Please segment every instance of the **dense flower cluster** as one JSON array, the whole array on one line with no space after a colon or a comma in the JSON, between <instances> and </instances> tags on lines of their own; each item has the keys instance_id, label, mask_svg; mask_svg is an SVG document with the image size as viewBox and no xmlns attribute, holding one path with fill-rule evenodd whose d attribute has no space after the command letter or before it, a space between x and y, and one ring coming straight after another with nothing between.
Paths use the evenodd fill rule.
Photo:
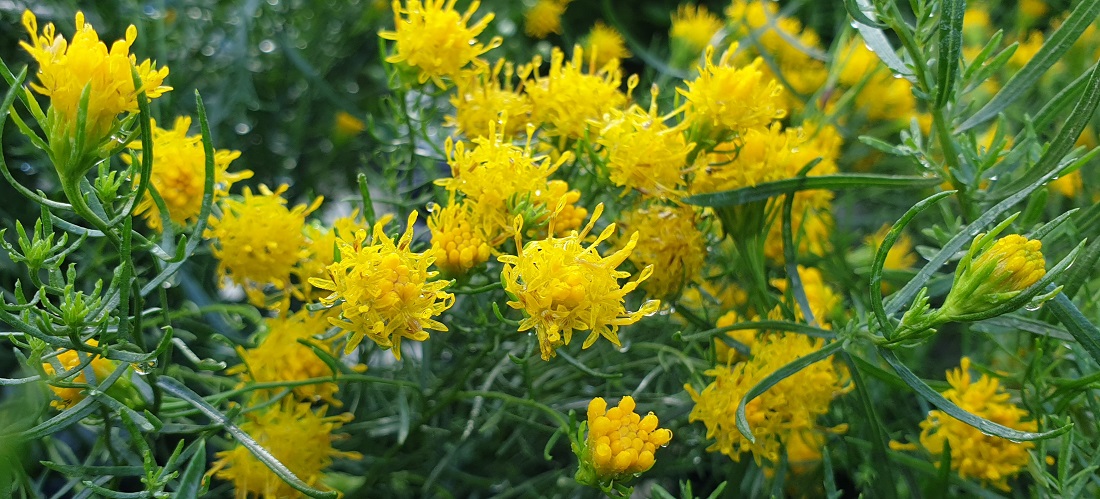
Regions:
<instances>
[{"instance_id":1,"label":"dense flower cluster","mask_svg":"<svg viewBox=\"0 0 1100 499\"><path fill-rule=\"evenodd\" d=\"M608 409L606 400L599 397L592 399L587 408L587 424L588 432L583 448L575 449L581 462L577 475L578 482L592 485L631 477L649 470L655 462L656 449L667 445L673 436L670 430L658 427L658 417L651 412L643 417L635 413L636 403L632 397L624 396L616 407Z\"/></svg>"},{"instance_id":2,"label":"dense flower cluster","mask_svg":"<svg viewBox=\"0 0 1100 499\"><path fill-rule=\"evenodd\" d=\"M418 69L418 77L420 84L430 80L442 89L448 86L443 78L452 78L470 64L485 64L479 57L502 43L501 38L495 38L487 45L480 44L476 38L495 16L488 14L472 25L467 25L480 4L476 0L461 14L454 10L456 0L406 0L404 8L399 0L394 0L395 31L381 31L379 37L396 42L394 52L385 61L392 63L403 63Z\"/></svg>"}]
</instances>

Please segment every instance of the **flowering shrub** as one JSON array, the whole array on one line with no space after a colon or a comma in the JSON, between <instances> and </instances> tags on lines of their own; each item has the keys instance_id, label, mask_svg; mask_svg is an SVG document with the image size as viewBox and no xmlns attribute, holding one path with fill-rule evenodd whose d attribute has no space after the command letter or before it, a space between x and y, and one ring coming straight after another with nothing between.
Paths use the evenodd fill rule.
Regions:
<instances>
[{"instance_id":1,"label":"flowering shrub","mask_svg":"<svg viewBox=\"0 0 1100 499\"><path fill-rule=\"evenodd\" d=\"M404 0L387 2L221 2L186 0L71 13L69 3L47 1L17 12L0 3L0 168L9 195L0 196L0 323L0 497L545 497L996 496L1095 497L1095 413L1100 347L1097 298L1100 222L1095 116L1100 100L1100 0L1061 5L1025 0L1000 9L949 0L858 0L830 10L809 4L740 0L617 8L613 2Z\"/></svg>"}]
</instances>

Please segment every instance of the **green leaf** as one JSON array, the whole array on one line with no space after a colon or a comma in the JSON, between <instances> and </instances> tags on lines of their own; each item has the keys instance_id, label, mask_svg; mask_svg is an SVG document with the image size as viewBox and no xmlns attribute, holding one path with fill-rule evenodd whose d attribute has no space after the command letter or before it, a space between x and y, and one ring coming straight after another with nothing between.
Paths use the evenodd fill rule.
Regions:
<instances>
[{"instance_id":1,"label":"green leaf","mask_svg":"<svg viewBox=\"0 0 1100 499\"><path fill-rule=\"evenodd\" d=\"M183 400L197 409L214 422L222 426L241 445L248 449L259 460L281 479L293 488L311 497L331 499L335 499L340 495L336 492L327 492L315 489L304 483L262 446L219 411L204 400L189 388L178 381L167 376L159 376L156 384L168 393Z\"/></svg>"},{"instance_id":2,"label":"green leaf","mask_svg":"<svg viewBox=\"0 0 1100 499\"><path fill-rule=\"evenodd\" d=\"M896 75L901 75L913 82L913 73L897 54L881 28L882 24L877 21L874 14L874 8L869 0L854 0L858 8L854 9L862 14L861 18L865 19L876 25L861 22L857 22L856 28L863 38L869 49L873 51L886 66Z\"/></svg>"},{"instance_id":3,"label":"green leaf","mask_svg":"<svg viewBox=\"0 0 1100 499\"><path fill-rule=\"evenodd\" d=\"M1057 319L1063 324L1076 341L1082 345L1089 354L1096 362L1100 362L1100 329L1089 321L1064 293L1060 293L1045 304Z\"/></svg>"},{"instance_id":4,"label":"green leaf","mask_svg":"<svg viewBox=\"0 0 1100 499\"><path fill-rule=\"evenodd\" d=\"M1060 428L1045 432L1026 432L1013 429L967 412L932 388L917 376L889 350L884 348L879 348L879 353L894 369L910 388L927 401L949 415L975 428L984 433L1017 442L1046 439L1063 434L1073 427L1072 423Z\"/></svg>"},{"instance_id":5,"label":"green leaf","mask_svg":"<svg viewBox=\"0 0 1100 499\"><path fill-rule=\"evenodd\" d=\"M966 0L944 0L941 6L942 10L938 27L940 31L938 68L936 86L937 84L937 92L935 100L935 107L942 108L952 99L958 78L962 47L962 29Z\"/></svg>"},{"instance_id":6,"label":"green leaf","mask_svg":"<svg viewBox=\"0 0 1100 499\"><path fill-rule=\"evenodd\" d=\"M690 196L684 199L686 203L700 206L719 207L737 206L795 192L807 190L880 187L887 188L917 188L938 185L943 181L936 177L884 175L880 174L837 174L786 179L758 184L754 186L731 190Z\"/></svg>"},{"instance_id":7,"label":"green leaf","mask_svg":"<svg viewBox=\"0 0 1100 499\"><path fill-rule=\"evenodd\" d=\"M1070 104L1077 101L1088 85L1091 75L1096 68L1095 64L1092 70L1084 72L1069 84L1064 87L1041 108L1032 119L1031 123L1035 130L1046 130L1058 120L1064 117ZM1022 141L1024 130L1016 138L1016 142Z\"/></svg>"},{"instance_id":8,"label":"green leaf","mask_svg":"<svg viewBox=\"0 0 1100 499\"><path fill-rule=\"evenodd\" d=\"M736 425L741 434L751 442L755 443L756 439L753 435L746 417L746 405L760 395L783 380L797 373L808 366L826 359L843 348L844 341L834 341L824 346L820 349L803 357L796 359L767 376L747 392L738 405L736 412Z\"/></svg>"},{"instance_id":9,"label":"green leaf","mask_svg":"<svg viewBox=\"0 0 1100 499\"><path fill-rule=\"evenodd\" d=\"M205 440L200 439L197 442L198 447L180 479L180 484L176 491L176 497L193 498L197 498L203 490L202 481L206 468L206 461Z\"/></svg>"},{"instance_id":10,"label":"green leaf","mask_svg":"<svg viewBox=\"0 0 1100 499\"><path fill-rule=\"evenodd\" d=\"M1041 48L1005 85L989 102L961 124L954 132L957 134L977 126L996 116L1034 87L1040 78L1073 44L1084 30L1100 16L1100 0L1086 0L1079 3L1062 25L1055 31Z\"/></svg>"}]
</instances>

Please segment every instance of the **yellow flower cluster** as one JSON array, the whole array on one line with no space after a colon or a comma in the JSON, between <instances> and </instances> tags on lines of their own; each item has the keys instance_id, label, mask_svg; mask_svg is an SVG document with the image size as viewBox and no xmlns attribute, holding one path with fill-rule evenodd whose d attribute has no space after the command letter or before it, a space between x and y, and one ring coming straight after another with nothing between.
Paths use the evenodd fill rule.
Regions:
<instances>
[{"instance_id":1,"label":"yellow flower cluster","mask_svg":"<svg viewBox=\"0 0 1100 499\"><path fill-rule=\"evenodd\" d=\"M675 298L687 283L703 269L707 253L705 236L698 228L698 216L692 208L654 205L623 212L621 221L617 224L624 234L637 234L636 244L628 259L638 268L653 267L653 274L641 285L648 295L660 298ZM629 243L629 239L625 239L622 244Z\"/></svg>"},{"instance_id":2,"label":"yellow flower cluster","mask_svg":"<svg viewBox=\"0 0 1100 499\"><path fill-rule=\"evenodd\" d=\"M574 330L590 331L581 348L588 348L601 336L620 347L618 331L621 326L632 324L659 307L659 301L647 301L638 311L630 312L624 307L625 297L652 274L652 267L646 267L631 281L620 287L618 279L630 277L630 272L615 270L629 257L637 242L637 234L631 237L623 248L606 257L600 256L597 246L612 236L616 227L611 223L587 248L583 243L602 212L602 205L598 205L589 223L580 232L574 231L563 237L550 236L542 240L531 241L524 245L520 242L522 219L516 219L516 255L501 255L497 259L504 264L500 278L512 299L507 305L525 312L526 317L520 324L519 331L534 329L538 337L542 359L547 360L556 355L556 348L569 344Z\"/></svg>"},{"instance_id":3,"label":"yellow flower cluster","mask_svg":"<svg viewBox=\"0 0 1100 499\"><path fill-rule=\"evenodd\" d=\"M611 62L628 58L632 55L627 48L623 36L613 28L608 26L601 21L597 21L589 33L582 49L588 53L596 67L602 67Z\"/></svg>"},{"instance_id":4,"label":"yellow flower cluster","mask_svg":"<svg viewBox=\"0 0 1100 499\"><path fill-rule=\"evenodd\" d=\"M538 0L524 13L524 30L527 35L539 39L545 38L551 34L561 34L561 18L571 0Z\"/></svg>"},{"instance_id":5,"label":"yellow flower cluster","mask_svg":"<svg viewBox=\"0 0 1100 499\"><path fill-rule=\"evenodd\" d=\"M79 177L91 167L88 156L98 150L103 142L120 126L119 115L138 112L138 95L143 91L151 100L172 89L163 84L169 68L158 68L148 59L138 63L136 57L128 52L139 34L133 24L127 28L125 38L114 42L109 49L100 39L94 28L86 22L82 12L77 12L75 19L76 31L70 41L57 34L52 23L45 26L39 36L36 16L28 9L23 15L22 23L31 36L31 41L19 43L38 64L38 83L31 83L31 88L50 99L46 125L53 163L62 175ZM77 121L81 100L86 89L88 93L83 149L72 150L77 143ZM71 160L76 160L78 169L71 171L66 170ZM135 86L132 69L137 73L139 83Z\"/></svg>"},{"instance_id":6,"label":"yellow flower cluster","mask_svg":"<svg viewBox=\"0 0 1100 499\"><path fill-rule=\"evenodd\" d=\"M1036 446L1031 442L1015 442L983 433L978 429L960 421L939 410L932 410L920 424L921 430L919 441L937 463L946 446L950 445L951 467L962 479L973 478L980 480L985 485L992 485L1006 492L1010 490L1007 481L1028 467L1030 460L1029 451ZM960 367L947 372L947 380L951 387L942 395L969 413L1020 431L1034 432L1038 429L1036 421L1023 421L1029 417L1027 411L1010 402L1010 395L1004 392L997 379L984 374L975 382L970 375L971 363L970 358L962 357ZM915 450L916 446L891 442L891 447L896 449Z\"/></svg>"},{"instance_id":7,"label":"yellow flower cluster","mask_svg":"<svg viewBox=\"0 0 1100 499\"><path fill-rule=\"evenodd\" d=\"M678 90L686 100L685 119L691 126L690 137L697 142L713 144L728 140L751 129L763 128L786 115L786 109L781 98L782 89L774 80L767 78L762 70L763 59L758 58L748 65L741 67L731 66L731 57L736 50L736 46L730 48L722 55L717 64L713 63L713 48L708 48L699 76Z\"/></svg>"},{"instance_id":8,"label":"yellow flower cluster","mask_svg":"<svg viewBox=\"0 0 1100 499\"><path fill-rule=\"evenodd\" d=\"M332 464L334 458L361 459L361 453L336 450L332 444L339 438L332 433L352 419L350 413L334 416L326 416L327 406L314 410L309 403L298 403L289 398L258 413L248 413L249 420L240 425L241 429L256 441L273 457L283 464L298 478L311 487L322 487L321 480L323 471ZM270 498L299 497L300 493L274 473L247 448L238 444L231 449L216 453L217 460L207 474L234 483L237 499L247 499L253 495Z\"/></svg>"},{"instance_id":9,"label":"yellow flower cluster","mask_svg":"<svg viewBox=\"0 0 1100 499\"><path fill-rule=\"evenodd\" d=\"M450 100L455 109L455 116L448 116L447 124L454 126L467 137L492 137L494 134L489 125L494 122L504 136L512 137L524 130L529 122L532 111L532 106L526 94L520 92L520 88L513 88L514 64L501 58L487 73L474 71L463 73L456 81L456 89Z\"/></svg>"},{"instance_id":10,"label":"yellow flower cluster","mask_svg":"<svg viewBox=\"0 0 1100 499\"><path fill-rule=\"evenodd\" d=\"M154 166L150 181L164 202L170 220L176 224L185 225L194 223L200 214L205 181L205 155L201 135L187 136L191 123L191 117L178 117L172 129L162 129L152 121L153 160ZM242 170L232 173L228 172L229 164L240 156L240 151L214 150L214 203L227 196L233 183L252 177L251 170ZM163 230L160 212L150 193L136 206L135 213L142 215L150 228L159 231ZM133 155L124 154L121 159L128 164L142 161L140 141L136 141L130 146L137 152Z\"/></svg>"},{"instance_id":11,"label":"yellow flower cluster","mask_svg":"<svg viewBox=\"0 0 1100 499\"><path fill-rule=\"evenodd\" d=\"M452 204L433 212L427 222L432 235L432 249L435 259L435 265L446 275L462 275L472 268L488 261L491 251L487 238L471 223L466 206L461 204Z\"/></svg>"},{"instance_id":12,"label":"yellow flower cluster","mask_svg":"<svg viewBox=\"0 0 1100 499\"><path fill-rule=\"evenodd\" d=\"M414 211L408 218L406 230L396 242L384 232L384 222L375 223L369 244L366 230L361 230L337 242L341 258L328 266L326 278L310 278L311 285L332 292L321 300L322 304L339 307L340 316L329 321L349 334L344 353L352 352L365 336L382 348L390 349L398 360L401 356L401 340L425 341L429 336L429 330L448 331L447 326L433 319L454 304L454 295L443 291L451 281L432 280L439 272L427 270L434 260L431 252L413 253L410 247L413 236L413 227L418 214Z\"/></svg>"},{"instance_id":13,"label":"yellow flower cluster","mask_svg":"<svg viewBox=\"0 0 1100 499\"><path fill-rule=\"evenodd\" d=\"M467 26L480 3L476 0L472 2L465 13L461 14L454 10L455 0L406 0L405 7L401 6L401 0L394 0L395 30L379 32L380 38L395 41L394 53L385 59L390 63L402 63L418 69L418 81L423 84L430 79L439 88L448 88L445 78L453 78L469 65L486 65L479 57L486 52L500 45L502 41L499 37L492 39L488 46L479 43L476 38L488 25L494 16L490 12L472 25Z\"/></svg>"},{"instance_id":14,"label":"yellow flower cluster","mask_svg":"<svg viewBox=\"0 0 1100 499\"><path fill-rule=\"evenodd\" d=\"M723 27L724 23L703 5L683 4L672 17L670 32L674 53L679 46L681 50L692 56L697 56L709 45L714 37Z\"/></svg>"},{"instance_id":15,"label":"yellow flower cluster","mask_svg":"<svg viewBox=\"0 0 1100 499\"><path fill-rule=\"evenodd\" d=\"M850 389L845 368L834 365L831 358L813 364L783 380L747 404L746 417L756 439L754 443L745 438L736 427L736 415L734 410L748 391L766 377L793 361L820 349L824 341L792 333L778 333L764 336L753 344L749 358L732 366L718 365L705 373L715 380L699 393L689 385L685 387L695 404L688 421L701 421L707 426L707 437L716 440L707 450L720 452L739 462L742 453L751 452L758 464L780 462L780 447L789 447L796 440L825 443L812 435L820 432L816 419L827 413L832 400ZM822 449L819 445L810 455L817 460ZM835 432L846 432L845 424L829 430Z\"/></svg>"},{"instance_id":16,"label":"yellow flower cluster","mask_svg":"<svg viewBox=\"0 0 1100 499\"><path fill-rule=\"evenodd\" d=\"M612 109L620 108L628 99L620 90L622 76L616 58L603 66L597 66L593 61L585 66L583 55L585 51L579 46L574 48L573 57L567 62L563 52L555 47L551 54L549 72L544 75L539 71L543 61L538 57L530 64L520 68L520 76L527 81L524 88L532 103L534 122L543 124L545 133L563 139L581 139L588 129L590 121L600 119Z\"/></svg>"},{"instance_id":17,"label":"yellow flower cluster","mask_svg":"<svg viewBox=\"0 0 1100 499\"><path fill-rule=\"evenodd\" d=\"M636 403L632 397L624 396L616 407L608 409L606 400L599 397L592 399L587 410L587 424L588 432L584 446L578 456L581 461L577 476L579 482L591 485L626 479L649 470L655 462L656 449L667 445L672 437L671 430L658 428L658 417L651 412L644 417L635 413Z\"/></svg>"},{"instance_id":18,"label":"yellow flower cluster","mask_svg":"<svg viewBox=\"0 0 1100 499\"><path fill-rule=\"evenodd\" d=\"M93 354L83 353L70 349L63 349L51 361L43 362L42 367L47 375L52 376L60 373L55 367L55 362L61 368L60 372L72 377L64 380L67 383L78 384L102 382L106 378L117 368L115 362ZM83 400L85 396L82 388L67 386L56 386L50 383L49 388L58 399L50 401L50 405L59 410L64 410ZM90 368L95 380L86 379L85 370ZM88 346L97 347L99 343L93 339L87 341ZM79 367L80 371L71 372Z\"/></svg>"}]
</instances>

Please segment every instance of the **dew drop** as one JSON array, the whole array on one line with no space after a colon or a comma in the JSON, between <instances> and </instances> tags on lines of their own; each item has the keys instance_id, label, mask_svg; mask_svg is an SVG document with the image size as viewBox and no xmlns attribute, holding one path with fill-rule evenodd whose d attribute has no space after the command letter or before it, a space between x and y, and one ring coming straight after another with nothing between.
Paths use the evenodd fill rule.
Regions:
<instances>
[{"instance_id":1,"label":"dew drop","mask_svg":"<svg viewBox=\"0 0 1100 499\"><path fill-rule=\"evenodd\" d=\"M143 376L150 374L157 364L155 360L152 361L135 363L130 364L131 368L138 374Z\"/></svg>"},{"instance_id":2,"label":"dew drop","mask_svg":"<svg viewBox=\"0 0 1100 499\"><path fill-rule=\"evenodd\" d=\"M243 135L249 132L251 129L250 125L242 122L237 124L234 128L234 131L240 135Z\"/></svg>"},{"instance_id":3,"label":"dew drop","mask_svg":"<svg viewBox=\"0 0 1100 499\"><path fill-rule=\"evenodd\" d=\"M263 53L271 53L276 49L276 45L273 41L269 39L264 39L266 40L261 41L258 46L259 50Z\"/></svg>"},{"instance_id":4,"label":"dew drop","mask_svg":"<svg viewBox=\"0 0 1100 499\"><path fill-rule=\"evenodd\" d=\"M196 7L192 7L187 10L187 15L190 19L195 20L199 20L202 16L202 12L200 8Z\"/></svg>"},{"instance_id":5,"label":"dew drop","mask_svg":"<svg viewBox=\"0 0 1100 499\"><path fill-rule=\"evenodd\" d=\"M437 209L438 205L438 204L434 202L430 202L428 203L427 203L425 208L428 213L432 213Z\"/></svg>"},{"instance_id":6,"label":"dew drop","mask_svg":"<svg viewBox=\"0 0 1100 499\"><path fill-rule=\"evenodd\" d=\"M1042 307L1042 303L1030 303L1024 306L1025 310L1033 312L1037 311Z\"/></svg>"}]
</instances>

